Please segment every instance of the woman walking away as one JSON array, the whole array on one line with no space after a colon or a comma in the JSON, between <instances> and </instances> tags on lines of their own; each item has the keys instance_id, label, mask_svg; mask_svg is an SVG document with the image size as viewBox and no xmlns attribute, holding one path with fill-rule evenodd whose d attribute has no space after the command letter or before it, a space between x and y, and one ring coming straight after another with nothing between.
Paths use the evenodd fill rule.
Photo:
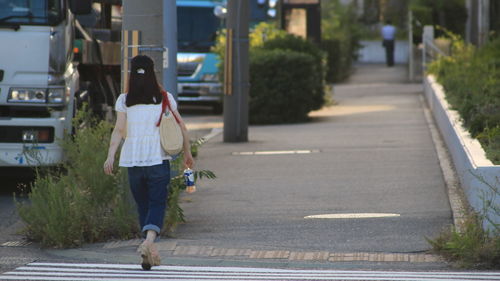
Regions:
<instances>
[{"instance_id":1,"label":"woman walking away","mask_svg":"<svg viewBox=\"0 0 500 281\"><path fill-rule=\"evenodd\" d=\"M104 164L104 172L110 176L113 171L113 166L116 152L122 139L125 139L121 149L119 166L128 168L128 175L131 191L137 205L140 227L146 239L137 250L141 253L143 269L148 270L153 266L160 266L160 256L157 248L154 243L161 231L167 206L168 188L170 180L170 162L172 158L163 151L160 142L159 128L157 124L161 117L162 109L162 99L168 97L172 111L178 117L184 140L183 148L184 152L184 165L190 168L195 164L191 153L189 139L186 127L177 110L177 105L171 94L162 90L155 77L153 60L146 56L140 55L133 58L131 62L131 70L128 88L128 93L121 94L116 101L117 120L111 136L107 159Z\"/></svg>"}]
</instances>

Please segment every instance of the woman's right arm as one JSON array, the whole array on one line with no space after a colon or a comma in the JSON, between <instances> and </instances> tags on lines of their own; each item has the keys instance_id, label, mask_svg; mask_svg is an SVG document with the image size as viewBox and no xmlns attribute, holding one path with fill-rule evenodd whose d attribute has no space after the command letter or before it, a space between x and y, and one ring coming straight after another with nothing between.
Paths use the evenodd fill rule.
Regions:
<instances>
[{"instance_id":1,"label":"woman's right arm","mask_svg":"<svg viewBox=\"0 0 500 281\"><path fill-rule=\"evenodd\" d=\"M127 121L126 112L117 112L117 119L111 136L110 143L108 151L108 156L104 164L104 172L110 176L113 172L114 161L116 152L122 140L125 136L126 125Z\"/></svg>"}]
</instances>

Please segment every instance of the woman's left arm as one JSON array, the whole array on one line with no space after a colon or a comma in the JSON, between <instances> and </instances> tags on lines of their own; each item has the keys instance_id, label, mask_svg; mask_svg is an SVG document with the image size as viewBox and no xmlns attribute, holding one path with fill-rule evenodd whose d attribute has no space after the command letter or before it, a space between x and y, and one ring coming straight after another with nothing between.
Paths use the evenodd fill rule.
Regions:
<instances>
[{"instance_id":1,"label":"woman's left arm","mask_svg":"<svg viewBox=\"0 0 500 281\"><path fill-rule=\"evenodd\" d=\"M190 140L187 128L182 118L177 110L172 111L178 118L183 137L183 143L184 159L184 163L185 167L191 168L195 165L194 160L191 153L191 147Z\"/></svg>"}]
</instances>

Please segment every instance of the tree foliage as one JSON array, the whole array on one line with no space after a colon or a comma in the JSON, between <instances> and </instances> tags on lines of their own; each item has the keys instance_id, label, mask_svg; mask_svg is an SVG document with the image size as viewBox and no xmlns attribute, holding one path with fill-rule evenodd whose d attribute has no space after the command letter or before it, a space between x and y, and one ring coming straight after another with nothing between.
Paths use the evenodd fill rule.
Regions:
<instances>
[{"instance_id":1,"label":"tree foliage","mask_svg":"<svg viewBox=\"0 0 500 281\"><path fill-rule=\"evenodd\" d=\"M468 14L465 4L465 0L413 0L410 7L413 12L416 21L414 24L414 34L422 34L422 27L426 25L440 26L456 34L463 36L465 35L466 25ZM436 36L438 37L444 34L440 30L436 30Z\"/></svg>"}]
</instances>

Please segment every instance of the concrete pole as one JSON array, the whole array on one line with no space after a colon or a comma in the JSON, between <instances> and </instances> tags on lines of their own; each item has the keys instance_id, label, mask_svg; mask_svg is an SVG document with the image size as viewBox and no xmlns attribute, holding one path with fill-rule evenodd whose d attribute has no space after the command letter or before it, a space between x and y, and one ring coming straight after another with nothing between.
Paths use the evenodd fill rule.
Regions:
<instances>
[{"instance_id":1,"label":"concrete pole","mask_svg":"<svg viewBox=\"0 0 500 281\"><path fill-rule=\"evenodd\" d=\"M413 23L412 25L413 19L413 14L411 10L409 8L408 15L408 43L409 61L408 65L409 69L409 82L413 82L415 78L414 69L414 56L413 35Z\"/></svg>"},{"instance_id":2,"label":"concrete pole","mask_svg":"<svg viewBox=\"0 0 500 281\"><path fill-rule=\"evenodd\" d=\"M153 60L155 64L155 73L158 81L162 81L163 61L163 40L162 42L163 33L162 0L144 0L140 1L134 0L123 0L123 14L122 33L127 36L122 37L123 58L122 63L122 69L124 76L130 69L130 61L136 54L146 55L150 56ZM135 35L129 35L124 34L134 30L139 31L137 39Z\"/></svg>"},{"instance_id":3,"label":"concrete pole","mask_svg":"<svg viewBox=\"0 0 500 281\"><path fill-rule=\"evenodd\" d=\"M479 0L479 13L478 20L479 32L478 37L479 35L478 42L478 46L482 46L483 45L487 42L489 33L489 24L490 20L489 18L490 0Z\"/></svg>"},{"instance_id":4,"label":"concrete pole","mask_svg":"<svg viewBox=\"0 0 500 281\"><path fill-rule=\"evenodd\" d=\"M466 5L468 16L467 15L466 27L465 38L466 42L472 42L472 0L466 0Z\"/></svg>"},{"instance_id":5,"label":"concrete pole","mask_svg":"<svg viewBox=\"0 0 500 281\"><path fill-rule=\"evenodd\" d=\"M490 13L490 0L469 0L466 2L468 10L468 16L466 34L467 41L472 43L478 46L482 46L487 42L489 33Z\"/></svg>"},{"instance_id":6,"label":"concrete pole","mask_svg":"<svg viewBox=\"0 0 500 281\"><path fill-rule=\"evenodd\" d=\"M163 54L163 87L174 96L177 101L177 14L176 1L172 0L163 0L163 44L165 48L165 52Z\"/></svg>"},{"instance_id":7,"label":"concrete pole","mask_svg":"<svg viewBox=\"0 0 500 281\"><path fill-rule=\"evenodd\" d=\"M228 0L228 13L227 24L228 34L233 34L228 36L228 43L226 47L225 88L224 105L224 129L223 136L224 142L248 142L248 106L249 84L249 64L248 60L249 54L249 41L248 37L249 25L249 1L233 0Z\"/></svg>"}]
</instances>

